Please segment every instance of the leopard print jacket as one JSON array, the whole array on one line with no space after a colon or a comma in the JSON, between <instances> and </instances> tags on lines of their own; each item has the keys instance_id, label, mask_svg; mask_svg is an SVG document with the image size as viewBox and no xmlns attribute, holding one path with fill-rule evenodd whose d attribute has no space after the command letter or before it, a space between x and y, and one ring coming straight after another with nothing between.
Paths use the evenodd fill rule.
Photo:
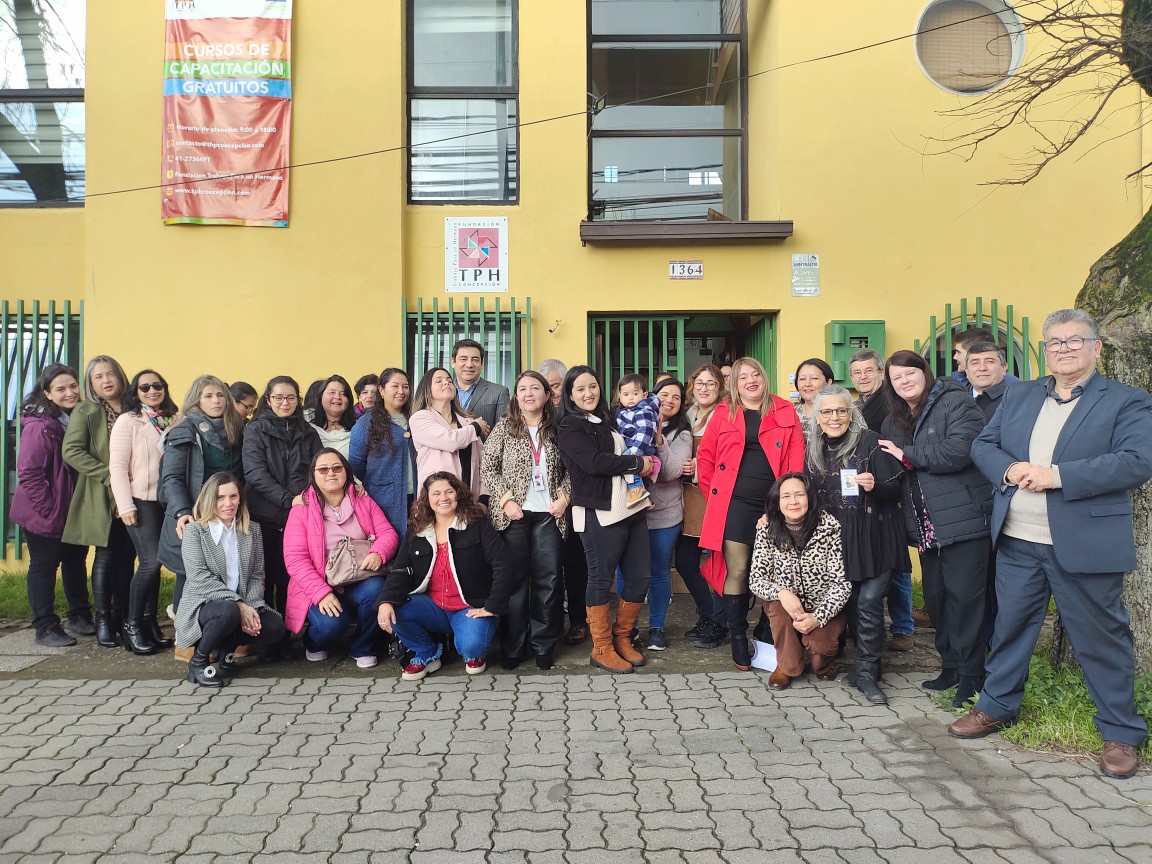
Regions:
<instances>
[{"instance_id":1,"label":"leopard print jacket","mask_svg":"<svg viewBox=\"0 0 1152 864\"><path fill-rule=\"evenodd\" d=\"M504 531L511 523L502 505L511 500L522 505L529 491L532 469L532 453L530 440L527 436L516 438L509 435L507 421L501 418L497 423L484 443L482 454L481 477L490 494L490 518L497 531ZM553 436L544 446L544 457L549 485L553 500L563 497L566 502L571 500L571 483ZM563 537L567 537L569 520L567 512L555 520Z\"/></svg>"},{"instance_id":2,"label":"leopard print jacket","mask_svg":"<svg viewBox=\"0 0 1152 864\"><path fill-rule=\"evenodd\" d=\"M765 602L777 600L780 590L789 590L799 598L804 609L825 625L843 609L851 595L851 584L845 576L840 525L834 516L825 511L810 540L803 550L793 548L779 549L769 538L767 527L758 527L749 572L749 589Z\"/></svg>"}]
</instances>

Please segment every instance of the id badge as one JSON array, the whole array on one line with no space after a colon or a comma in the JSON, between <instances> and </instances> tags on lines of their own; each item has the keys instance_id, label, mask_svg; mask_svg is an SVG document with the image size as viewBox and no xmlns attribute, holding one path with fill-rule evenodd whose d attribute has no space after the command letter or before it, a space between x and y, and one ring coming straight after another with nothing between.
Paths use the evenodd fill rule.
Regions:
<instances>
[{"instance_id":1,"label":"id badge","mask_svg":"<svg viewBox=\"0 0 1152 864\"><path fill-rule=\"evenodd\" d=\"M846 497L859 495L859 488L856 482L856 477L859 470L852 468L845 468L840 470L841 495Z\"/></svg>"},{"instance_id":2,"label":"id badge","mask_svg":"<svg viewBox=\"0 0 1152 864\"><path fill-rule=\"evenodd\" d=\"M538 492L543 492L547 491L543 473L538 471L533 471L532 476L532 490Z\"/></svg>"}]
</instances>

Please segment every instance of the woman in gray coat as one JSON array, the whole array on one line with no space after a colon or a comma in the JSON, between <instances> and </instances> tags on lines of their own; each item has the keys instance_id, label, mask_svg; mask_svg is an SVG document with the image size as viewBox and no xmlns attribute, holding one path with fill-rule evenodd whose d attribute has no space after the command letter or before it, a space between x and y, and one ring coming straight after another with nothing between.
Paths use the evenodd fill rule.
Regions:
<instances>
[{"instance_id":1,"label":"woman in gray coat","mask_svg":"<svg viewBox=\"0 0 1152 864\"><path fill-rule=\"evenodd\" d=\"M235 670L234 650L241 644L276 644L286 635L283 619L264 600L264 557L260 526L250 520L242 487L237 478L227 473L215 473L203 484L193 510L193 519L183 528L182 553L185 572L184 594L177 612L177 645L182 648L196 647L187 669L187 680L200 686L219 687ZM213 652L222 660L216 667L209 664Z\"/></svg>"}]
</instances>

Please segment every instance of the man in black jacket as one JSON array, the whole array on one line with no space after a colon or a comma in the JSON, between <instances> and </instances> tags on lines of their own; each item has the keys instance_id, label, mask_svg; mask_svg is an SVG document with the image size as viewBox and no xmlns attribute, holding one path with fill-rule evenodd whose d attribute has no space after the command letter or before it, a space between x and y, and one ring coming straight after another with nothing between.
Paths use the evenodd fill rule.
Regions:
<instances>
[{"instance_id":1,"label":"man in black jacket","mask_svg":"<svg viewBox=\"0 0 1152 864\"><path fill-rule=\"evenodd\" d=\"M1005 392L1013 382L1006 377L1007 363L1003 352L996 344L989 342L972 343L968 348L965 363L965 371L977 405L982 410L986 422L991 420Z\"/></svg>"}]
</instances>

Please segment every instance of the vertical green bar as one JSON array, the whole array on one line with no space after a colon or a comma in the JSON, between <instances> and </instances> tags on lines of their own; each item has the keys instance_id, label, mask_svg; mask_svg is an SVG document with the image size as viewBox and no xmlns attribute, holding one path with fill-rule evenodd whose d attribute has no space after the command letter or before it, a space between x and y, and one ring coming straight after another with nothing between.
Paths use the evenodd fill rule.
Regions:
<instances>
[{"instance_id":1,"label":"vertical green bar","mask_svg":"<svg viewBox=\"0 0 1152 864\"><path fill-rule=\"evenodd\" d=\"M684 368L685 358L685 341L686 318L680 318L676 320L676 330L677 362L675 372L677 379L681 382L685 382L686 374L686 369Z\"/></svg>"},{"instance_id":2,"label":"vertical green bar","mask_svg":"<svg viewBox=\"0 0 1152 864\"><path fill-rule=\"evenodd\" d=\"M1021 320L1021 335L1025 356L1025 376L1026 380L1031 380L1038 377L1037 371L1032 368L1031 359L1029 355L1031 351L1030 332L1030 323L1028 317L1024 316Z\"/></svg>"},{"instance_id":3,"label":"vertical green bar","mask_svg":"<svg viewBox=\"0 0 1152 864\"><path fill-rule=\"evenodd\" d=\"M508 322L508 331L513 360L512 367L513 376L506 386L510 386L515 379L526 368L521 365L521 356L519 340L517 339L516 324L515 297L509 297Z\"/></svg>"},{"instance_id":4,"label":"vertical green bar","mask_svg":"<svg viewBox=\"0 0 1152 864\"><path fill-rule=\"evenodd\" d=\"M1012 372L1016 353L1016 344L1014 308L1012 304L1008 304L1005 309L1004 318L1004 327L1006 334L1005 356L1009 372ZM1026 377L1027 349L1025 345L1024 357L1019 368L1022 377Z\"/></svg>"},{"instance_id":5,"label":"vertical green bar","mask_svg":"<svg viewBox=\"0 0 1152 864\"><path fill-rule=\"evenodd\" d=\"M533 328L531 306L531 296L525 297L525 312L523 316L523 326L525 333L525 364L526 368L535 368L533 363L532 344L532 332Z\"/></svg>"},{"instance_id":6,"label":"vertical green bar","mask_svg":"<svg viewBox=\"0 0 1152 864\"><path fill-rule=\"evenodd\" d=\"M960 300L960 311L958 319L958 325L961 330L968 328L968 302L966 296Z\"/></svg>"},{"instance_id":7,"label":"vertical green bar","mask_svg":"<svg viewBox=\"0 0 1152 864\"><path fill-rule=\"evenodd\" d=\"M8 361L11 343L9 301L0 301L0 403L3 407L3 415L0 419L0 473L0 549L6 553L9 524L9 468L8 461L10 425L7 418L9 370ZM20 551L18 545L15 550L18 557Z\"/></svg>"},{"instance_id":8,"label":"vertical green bar","mask_svg":"<svg viewBox=\"0 0 1152 864\"><path fill-rule=\"evenodd\" d=\"M433 297L432 328L431 351L426 358L424 367L421 371L421 375L430 368L440 365L442 315L438 303L438 297ZM449 297L448 302L450 311L453 298Z\"/></svg>"},{"instance_id":9,"label":"vertical green bar","mask_svg":"<svg viewBox=\"0 0 1152 864\"><path fill-rule=\"evenodd\" d=\"M645 377L650 387L654 378L659 355L656 350L655 340L657 331L656 322L655 318L649 317L646 322L647 326L647 371ZM666 337L664 340L666 346Z\"/></svg>"},{"instance_id":10,"label":"vertical green bar","mask_svg":"<svg viewBox=\"0 0 1152 864\"><path fill-rule=\"evenodd\" d=\"M41 328L41 313L40 302L37 298L33 303L31 326L28 330L30 337L29 342L30 346L27 370L39 370L46 364L42 362ZM19 438L19 431L17 431L17 442Z\"/></svg>"},{"instance_id":11,"label":"vertical green bar","mask_svg":"<svg viewBox=\"0 0 1152 864\"><path fill-rule=\"evenodd\" d=\"M953 349L952 341L953 327L953 319L952 304L945 304L945 316L944 349L942 353L934 351L934 357L942 357L936 363L935 373L937 377L951 373L950 363ZM943 363L943 369L940 368L940 363Z\"/></svg>"},{"instance_id":12,"label":"vertical green bar","mask_svg":"<svg viewBox=\"0 0 1152 864\"><path fill-rule=\"evenodd\" d=\"M618 323L618 331L619 371L609 380L604 382L606 390L612 392L616 380L625 373L626 351L625 323L624 319L617 319Z\"/></svg>"},{"instance_id":13,"label":"vertical green bar","mask_svg":"<svg viewBox=\"0 0 1152 864\"><path fill-rule=\"evenodd\" d=\"M402 296L401 301L401 368L406 370L410 368L408 364L409 358L407 332L408 321L407 305L407 298Z\"/></svg>"},{"instance_id":14,"label":"vertical green bar","mask_svg":"<svg viewBox=\"0 0 1152 864\"><path fill-rule=\"evenodd\" d=\"M929 364L935 375L939 378L939 373L937 359L937 337L938 323L937 316L933 315L930 320L931 333L929 341Z\"/></svg>"},{"instance_id":15,"label":"vertical green bar","mask_svg":"<svg viewBox=\"0 0 1152 864\"><path fill-rule=\"evenodd\" d=\"M79 325L79 355L72 367L80 370L83 364L85 355L85 328L84 324L85 312L85 304L83 300L80 302Z\"/></svg>"},{"instance_id":16,"label":"vertical green bar","mask_svg":"<svg viewBox=\"0 0 1152 864\"><path fill-rule=\"evenodd\" d=\"M999 303L998 299L994 298L990 302L991 309L989 319L989 328L993 335L993 342L999 345L1000 337L1000 330Z\"/></svg>"}]
</instances>

